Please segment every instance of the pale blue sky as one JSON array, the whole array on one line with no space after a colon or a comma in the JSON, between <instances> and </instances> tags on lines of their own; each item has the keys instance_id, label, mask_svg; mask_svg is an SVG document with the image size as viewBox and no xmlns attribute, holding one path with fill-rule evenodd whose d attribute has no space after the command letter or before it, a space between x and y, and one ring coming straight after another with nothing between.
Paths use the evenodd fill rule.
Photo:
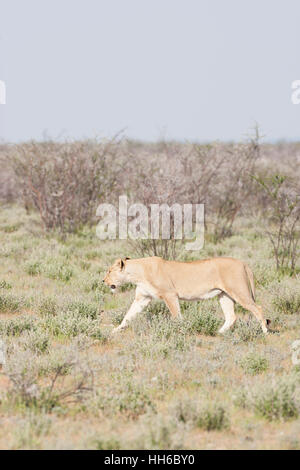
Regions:
<instances>
[{"instance_id":1,"label":"pale blue sky","mask_svg":"<svg viewBox=\"0 0 300 470\"><path fill-rule=\"evenodd\" d=\"M45 131L52 137L75 138L102 136L109 136L124 128L127 136L139 139L156 140L162 137L173 139L206 141L240 139L257 120L268 140L287 139L300 139L300 105L291 104L291 82L300 78L300 0L14 0L0 0L0 79L7 83L7 105L0 105L0 140L11 142L33 138L42 139Z\"/></svg>"}]
</instances>

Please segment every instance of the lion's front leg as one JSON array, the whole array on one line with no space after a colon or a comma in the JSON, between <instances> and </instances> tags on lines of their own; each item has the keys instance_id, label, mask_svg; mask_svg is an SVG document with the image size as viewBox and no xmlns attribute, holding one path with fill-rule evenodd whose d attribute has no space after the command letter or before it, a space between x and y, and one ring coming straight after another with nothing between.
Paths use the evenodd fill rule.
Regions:
<instances>
[{"instance_id":1,"label":"lion's front leg","mask_svg":"<svg viewBox=\"0 0 300 470\"><path fill-rule=\"evenodd\" d=\"M120 325L117 327L113 329L112 333L116 333L123 329L127 327L130 322L134 319L136 315L142 311L150 302L151 301L151 297L147 297L142 295L143 294L136 293L136 296L130 308L124 317Z\"/></svg>"}]
</instances>

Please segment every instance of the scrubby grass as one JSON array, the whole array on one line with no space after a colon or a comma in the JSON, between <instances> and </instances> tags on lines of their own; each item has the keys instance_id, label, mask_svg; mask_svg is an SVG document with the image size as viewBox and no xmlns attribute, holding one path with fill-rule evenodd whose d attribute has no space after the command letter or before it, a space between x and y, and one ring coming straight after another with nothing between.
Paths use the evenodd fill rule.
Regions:
<instances>
[{"instance_id":1,"label":"scrubby grass","mask_svg":"<svg viewBox=\"0 0 300 470\"><path fill-rule=\"evenodd\" d=\"M0 312L14 313L22 309L26 304L26 302L24 298L16 296L17 295L12 295L4 293L2 295L0 292Z\"/></svg>"},{"instance_id":2,"label":"scrubby grass","mask_svg":"<svg viewBox=\"0 0 300 470\"><path fill-rule=\"evenodd\" d=\"M177 420L186 424L190 424L191 426L209 431L220 431L229 428L230 424L228 414L222 405L213 401L205 404L193 401L186 398L178 402L173 409L174 414Z\"/></svg>"},{"instance_id":3,"label":"scrubby grass","mask_svg":"<svg viewBox=\"0 0 300 470\"><path fill-rule=\"evenodd\" d=\"M34 320L30 317L26 315L21 315L23 316L18 316L17 318L11 319L1 320L0 327L0 331L3 336L18 336L24 332L25 331L34 331L35 329L35 324Z\"/></svg>"},{"instance_id":4,"label":"scrubby grass","mask_svg":"<svg viewBox=\"0 0 300 470\"><path fill-rule=\"evenodd\" d=\"M273 385L268 385L255 396L254 401L254 408L258 414L270 421L281 419L285 420L295 418L297 418L299 413L299 404L296 400L294 394L295 393L294 386L284 383L281 383Z\"/></svg>"},{"instance_id":5,"label":"scrubby grass","mask_svg":"<svg viewBox=\"0 0 300 470\"><path fill-rule=\"evenodd\" d=\"M298 286L291 282L284 284L281 283L276 286L276 293L273 299L273 306L279 314L298 314L300 317L300 290Z\"/></svg>"},{"instance_id":6,"label":"scrubby grass","mask_svg":"<svg viewBox=\"0 0 300 470\"><path fill-rule=\"evenodd\" d=\"M208 238L202 253L180 253L180 260L221 255L238 257L249 263L257 276L256 286L258 302L263 306L275 332L265 337L256 319L242 308L236 308L238 319L233 330L222 336L217 334L224 320L217 299L200 302L181 302L183 321L173 320L162 302L152 302L127 330L114 337L110 336L111 329L120 323L134 296L133 285L126 285L114 296L101 282L109 264L121 254L137 257L127 241L98 241L93 228L87 227L65 238L44 233L34 212L28 215L19 206L5 206L0 214L0 334L6 361L0 373L0 412L5 424L0 431L0 447L13 449L80 448L100 449L257 448L299 448L299 366L292 364L292 342L300 338L299 309L299 278L277 272L269 255L271 247L256 222L240 219L237 234L217 244Z\"/></svg>"},{"instance_id":7,"label":"scrubby grass","mask_svg":"<svg viewBox=\"0 0 300 470\"><path fill-rule=\"evenodd\" d=\"M215 304L213 305L200 303L197 305L191 303L186 312L186 320L188 324L188 328L191 333L195 333L207 335L211 336L215 336L222 323L220 316L216 315L215 310Z\"/></svg>"},{"instance_id":8,"label":"scrubby grass","mask_svg":"<svg viewBox=\"0 0 300 470\"><path fill-rule=\"evenodd\" d=\"M241 365L245 372L251 375L254 375L259 374L264 372L268 369L269 363L268 365L268 360L264 357L260 356L256 354L250 354L242 361Z\"/></svg>"}]
</instances>

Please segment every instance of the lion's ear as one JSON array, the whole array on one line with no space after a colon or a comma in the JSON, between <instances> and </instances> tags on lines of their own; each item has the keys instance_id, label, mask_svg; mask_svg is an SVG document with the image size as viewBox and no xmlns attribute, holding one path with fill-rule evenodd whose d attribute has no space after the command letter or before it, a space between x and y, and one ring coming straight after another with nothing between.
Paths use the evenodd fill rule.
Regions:
<instances>
[{"instance_id":1,"label":"lion's ear","mask_svg":"<svg viewBox=\"0 0 300 470\"><path fill-rule=\"evenodd\" d=\"M125 266L125 261L130 258L126 258L124 259L119 259L118 258L117 263L121 270L123 270Z\"/></svg>"},{"instance_id":2,"label":"lion's ear","mask_svg":"<svg viewBox=\"0 0 300 470\"><path fill-rule=\"evenodd\" d=\"M118 267L119 265L120 270L124 270L123 269L125 265L125 263L123 259L118 259L117 262Z\"/></svg>"},{"instance_id":3,"label":"lion's ear","mask_svg":"<svg viewBox=\"0 0 300 470\"><path fill-rule=\"evenodd\" d=\"M123 267L124 263L122 259L120 258L116 260L115 265L119 267L121 270Z\"/></svg>"}]
</instances>

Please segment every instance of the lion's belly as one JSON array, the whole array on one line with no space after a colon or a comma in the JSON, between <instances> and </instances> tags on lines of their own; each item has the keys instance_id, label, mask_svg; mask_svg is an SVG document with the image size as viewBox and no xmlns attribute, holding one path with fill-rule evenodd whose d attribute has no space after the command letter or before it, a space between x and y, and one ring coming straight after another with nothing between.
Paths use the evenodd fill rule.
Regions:
<instances>
[{"instance_id":1,"label":"lion's belly","mask_svg":"<svg viewBox=\"0 0 300 470\"><path fill-rule=\"evenodd\" d=\"M190 294L179 295L180 300L200 300L209 299L221 294L222 291L219 289L213 289L207 292L194 293L189 295Z\"/></svg>"}]
</instances>

